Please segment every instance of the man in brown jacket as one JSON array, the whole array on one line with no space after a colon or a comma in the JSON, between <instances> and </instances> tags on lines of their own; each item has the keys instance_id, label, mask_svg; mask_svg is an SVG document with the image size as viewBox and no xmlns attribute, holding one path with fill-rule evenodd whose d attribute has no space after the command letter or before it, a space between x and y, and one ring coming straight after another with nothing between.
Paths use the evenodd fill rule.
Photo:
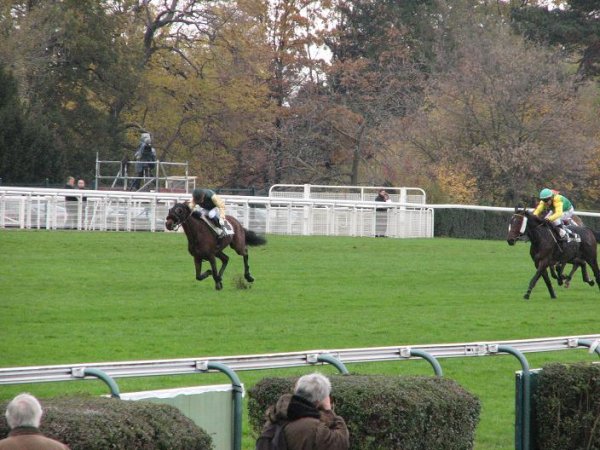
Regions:
<instances>
[{"instance_id":1,"label":"man in brown jacket","mask_svg":"<svg viewBox=\"0 0 600 450\"><path fill-rule=\"evenodd\" d=\"M0 440L0 450L70 450L67 446L57 441L44 436L39 430L39 426L41 421L42 411L41 405L36 398L28 394L21 394L17 396L8 404L6 412L6 419L11 430L7 438Z\"/></svg>"},{"instance_id":2,"label":"man in brown jacket","mask_svg":"<svg viewBox=\"0 0 600 450\"><path fill-rule=\"evenodd\" d=\"M271 428L277 423L283 425L283 436L287 450L347 450L349 446L349 433L343 418L333 412L330 398L331 386L330 380L322 374L314 373L301 377L297 382L293 394L284 394L278 401L267 413L267 421L263 430ZM256 448L270 448L262 446L260 437ZM283 446L279 444L279 449Z\"/></svg>"}]
</instances>

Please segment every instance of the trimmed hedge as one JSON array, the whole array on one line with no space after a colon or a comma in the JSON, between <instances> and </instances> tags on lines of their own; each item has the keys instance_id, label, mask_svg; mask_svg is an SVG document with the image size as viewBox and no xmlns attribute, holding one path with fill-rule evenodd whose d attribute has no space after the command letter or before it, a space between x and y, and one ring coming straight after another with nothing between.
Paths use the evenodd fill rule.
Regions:
<instances>
[{"instance_id":1,"label":"trimmed hedge","mask_svg":"<svg viewBox=\"0 0 600 450\"><path fill-rule=\"evenodd\" d=\"M513 213L511 212L488 211L464 209L440 209L435 209L434 220L434 237L445 237L475 239L495 239L502 240L506 239L509 221ZM586 226L596 231L600 231L600 218L586 216L581 218Z\"/></svg>"},{"instance_id":2,"label":"trimmed hedge","mask_svg":"<svg viewBox=\"0 0 600 450\"><path fill-rule=\"evenodd\" d=\"M460 209L436 209L434 216L434 237L445 237L475 239L506 239L509 221L513 212L484 211L480 210Z\"/></svg>"},{"instance_id":3,"label":"trimmed hedge","mask_svg":"<svg viewBox=\"0 0 600 450\"><path fill-rule=\"evenodd\" d=\"M135 449L154 450L205 450L213 448L211 437L173 406L140 401L123 401L118 399L93 397L74 397L40 400L44 413L40 429L46 435L67 444L73 450ZM10 430L4 416L0 423L0 436L5 437ZM0 405L0 410L5 411L8 401Z\"/></svg>"},{"instance_id":4,"label":"trimmed hedge","mask_svg":"<svg viewBox=\"0 0 600 450\"><path fill-rule=\"evenodd\" d=\"M585 363L571 364L564 364L556 363L545 366L537 376L536 389L533 397L534 423L536 448L542 450L574 450L581 449L596 450L600 449L600 364Z\"/></svg>"},{"instance_id":5,"label":"trimmed hedge","mask_svg":"<svg viewBox=\"0 0 600 450\"><path fill-rule=\"evenodd\" d=\"M473 448L476 426L479 420L480 406L479 400L454 381L439 377L397 377L373 375L366 376L354 375L338 375L330 377L333 388L332 396L337 414L344 417L349 428L351 448L355 450L393 449L412 450L465 450ZM264 422L265 411L284 393L292 391L297 377L265 378L248 391L249 419L253 434L257 436Z\"/></svg>"}]
</instances>

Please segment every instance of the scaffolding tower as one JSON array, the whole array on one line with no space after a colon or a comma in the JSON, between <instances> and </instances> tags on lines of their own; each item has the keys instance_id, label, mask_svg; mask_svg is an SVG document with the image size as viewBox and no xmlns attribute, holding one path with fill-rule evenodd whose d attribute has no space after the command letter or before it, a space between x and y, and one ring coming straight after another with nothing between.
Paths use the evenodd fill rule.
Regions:
<instances>
[{"instance_id":1,"label":"scaffolding tower","mask_svg":"<svg viewBox=\"0 0 600 450\"><path fill-rule=\"evenodd\" d=\"M121 161L100 160L98 154L96 155L95 190L116 190L142 192L166 192L191 193L196 186L196 176L189 176L189 166L188 162L183 163L159 161L130 161L126 158ZM149 170L145 169L141 176L137 176L134 166L140 163L144 164Z\"/></svg>"}]
</instances>

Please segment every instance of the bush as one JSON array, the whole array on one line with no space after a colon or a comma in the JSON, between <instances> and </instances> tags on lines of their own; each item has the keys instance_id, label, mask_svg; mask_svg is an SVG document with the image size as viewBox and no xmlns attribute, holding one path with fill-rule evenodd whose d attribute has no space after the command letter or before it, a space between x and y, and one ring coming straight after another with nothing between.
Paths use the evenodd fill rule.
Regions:
<instances>
[{"instance_id":1,"label":"bush","mask_svg":"<svg viewBox=\"0 0 600 450\"><path fill-rule=\"evenodd\" d=\"M475 429L479 419L480 405L478 399L451 380L438 377L399 377L381 376L340 375L331 377L333 389L332 395L336 412L346 420L350 434L351 449L360 450L382 449L389 450L399 449L406 450L453 450L473 448ZM292 391L297 377L282 378L265 378L249 390L249 418L253 434L257 436L263 424L265 410L284 393Z\"/></svg>"},{"instance_id":2,"label":"bush","mask_svg":"<svg viewBox=\"0 0 600 450\"><path fill-rule=\"evenodd\" d=\"M537 443L535 448L547 450L582 449L600 449L600 364L583 363L573 364L562 364L556 363L545 366L538 376L533 401L535 439Z\"/></svg>"},{"instance_id":3,"label":"bush","mask_svg":"<svg viewBox=\"0 0 600 450\"><path fill-rule=\"evenodd\" d=\"M41 401L44 412L40 429L44 434L67 444L72 450L133 449L156 450L204 450L213 448L211 437L186 417L175 407L140 401L124 401L116 399L89 397L68 397ZM10 430L5 419L0 421L0 436L6 436ZM8 401L0 406L5 412Z\"/></svg>"}]
</instances>

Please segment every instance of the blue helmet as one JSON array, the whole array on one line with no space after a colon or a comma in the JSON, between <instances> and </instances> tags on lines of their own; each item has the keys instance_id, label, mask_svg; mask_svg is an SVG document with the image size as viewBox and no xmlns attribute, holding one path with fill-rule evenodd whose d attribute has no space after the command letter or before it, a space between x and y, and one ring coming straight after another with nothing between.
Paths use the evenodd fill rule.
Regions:
<instances>
[{"instance_id":1,"label":"blue helmet","mask_svg":"<svg viewBox=\"0 0 600 450\"><path fill-rule=\"evenodd\" d=\"M541 190L539 196L540 200L547 200L553 197L553 195L552 191L548 188L545 188Z\"/></svg>"}]
</instances>

